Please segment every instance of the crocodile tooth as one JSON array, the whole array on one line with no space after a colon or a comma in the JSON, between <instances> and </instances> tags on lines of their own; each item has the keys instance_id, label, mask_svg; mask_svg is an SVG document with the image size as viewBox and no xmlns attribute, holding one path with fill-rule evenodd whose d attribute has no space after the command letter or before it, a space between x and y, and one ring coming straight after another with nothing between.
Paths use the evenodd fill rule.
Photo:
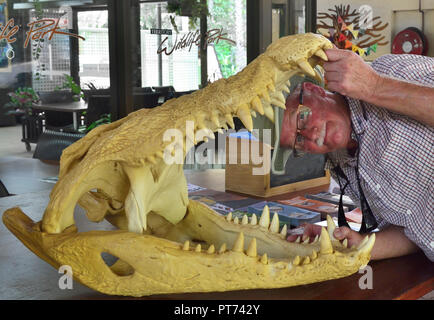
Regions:
<instances>
[{"instance_id":1,"label":"crocodile tooth","mask_svg":"<svg viewBox=\"0 0 434 320\"><path fill-rule=\"evenodd\" d=\"M225 122L222 126L223 129L228 130L229 129L226 123Z\"/></svg>"},{"instance_id":2,"label":"crocodile tooth","mask_svg":"<svg viewBox=\"0 0 434 320\"><path fill-rule=\"evenodd\" d=\"M184 242L182 250L187 251L189 250L190 244L188 240Z\"/></svg>"},{"instance_id":3,"label":"crocodile tooth","mask_svg":"<svg viewBox=\"0 0 434 320\"><path fill-rule=\"evenodd\" d=\"M270 214L268 205L265 205L264 209L263 210L262 214L259 221L259 225L263 227L268 228L270 223Z\"/></svg>"},{"instance_id":4,"label":"crocodile tooth","mask_svg":"<svg viewBox=\"0 0 434 320\"><path fill-rule=\"evenodd\" d=\"M237 252L243 252L244 248L244 236L243 232L240 232L237 239L236 240L233 246L232 251Z\"/></svg>"},{"instance_id":5,"label":"crocodile tooth","mask_svg":"<svg viewBox=\"0 0 434 320\"><path fill-rule=\"evenodd\" d=\"M239 224L239 218L237 217L235 217L233 221L234 224Z\"/></svg>"},{"instance_id":6,"label":"crocodile tooth","mask_svg":"<svg viewBox=\"0 0 434 320\"><path fill-rule=\"evenodd\" d=\"M333 234L336 227L336 226L333 220L330 216L331 215L327 215L327 229L330 239L333 241L337 240L334 236Z\"/></svg>"},{"instance_id":7,"label":"crocodile tooth","mask_svg":"<svg viewBox=\"0 0 434 320\"><path fill-rule=\"evenodd\" d=\"M163 152L159 151L157 151L156 154L157 157L163 159L164 157L164 156Z\"/></svg>"},{"instance_id":8,"label":"crocodile tooth","mask_svg":"<svg viewBox=\"0 0 434 320\"><path fill-rule=\"evenodd\" d=\"M303 265L306 265L310 263L311 261L311 260L309 256L308 256L306 257L305 257L303 261Z\"/></svg>"},{"instance_id":9,"label":"crocodile tooth","mask_svg":"<svg viewBox=\"0 0 434 320\"><path fill-rule=\"evenodd\" d=\"M358 250L362 247L368 242L369 236L367 236L369 235L365 236L363 240L356 246L357 251Z\"/></svg>"},{"instance_id":10,"label":"crocodile tooth","mask_svg":"<svg viewBox=\"0 0 434 320\"><path fill-rule=\"evenodd\" d=\"M252 225L257 225L258 221L257 223L257 218L256 214L252 214L252 215L250 223Z\"/></svg>"},{"instance_id":11,"label":"crocodile tooth","mask_svg":"<svg viewBox=\"0 0 434 320\"><path fill-rule=\"evenodd\" d=\"M298 243L302 242L301 241L301 238L302 237L298 236L295 242Z\"/></svg>"},{"instance_id":12,"label":"crocodile tooth","mask_svg":"<svg viewBox=\"0 0 434 320\"><path fill-rule=\"evenodd\" d=\"M331 241L328 233L324 227L323 226L321 230L320 245L320 253L323 254L329 254L333 253L333 249Z\"/></svg>"},{"instance_id":13,"label":"crocodile tooth","mask_svg":"<svg viewBox=\"0 0 434 320\"><path fill-rule=\"evenodd\" d=\"M214 125L218 128L220 127L220 125L219 116L217 112L213 112L213 114L211 116L211 120Z\"/></svg>"},{"instance_id":14,"label":"crocodile tooth","mask_svg":"<svg viewBox=\"0 0 434 320\"><path fill-rule=\"evenodd\" d=\"M348 242L347 238L345 238L342 243L343 247L346 248L348 247Z\"/></svg>"},{"instance_id":15,"label":"crocodile tooth","mask_svg":"<svg viewBox=\"0 0 434 320\"><path fill-rule=\"evenodd\" d=\"M206 131L207 137L211 138L211 139L215 140L215 135L213 131L211 129L207 128Z\"/></svg>"},{"instance_id":16,"label":"crocodile tooth","mask_svg":"<svg viewBox=\"0 0 434 320\"><path fill-rule=\"evenodd\" d=\"M256 118L257 116L256 111L252 110L250 112L253 118Z\"/></svg>"},{"instance_id":17,"label":"crocodile tooth","mask_svg":"<svg viewBox=\"0 0 434 320\"><path fill-rule=\"evenodd\" d=\"M297 63L301 70L308 75L314 78L316 77L316 74L314 70L311 65L310 65L308 61L304 60L301 60L297 62Z\"/></svg>"},{"instance_id":18,"label":"crocodile tooth","mask_svg":"<svg viewBox=\"0 0 434 320\"><path fill-rule=\"evenodd\" d=\"M276 99L273 97L272 101L271 99L271 104L283 109L286 110L286 106L285 103L281 102L281 101Z\"/></svg>"},{"instance_id":19,"label":"crocodile tooth","mask_svg":"<svg viewBox=\"0 0 434 320\"><path fill-rule=\"evenodd\" d=\"M232 219L232 212L229 212L226 217L226 219L229 223Z\"/></svg>"},{"instance_id":20,"label":"crocodile tooth","mask_svg":"<svg viewBox=\"0 0 434 320\"><path fill-rule=\"evenodd\" d=\"M273 216L269 230L274 233L278 233L279 231L279 221L278 214L275 212Z\"/></svg>"},{"instance_id":21,"label":"crocodile tooth","mask_svg":"<svg viewBox=\"0 0 434 320\"><path fill-rule=\"evenodd\" d=\"M259 97L257 96L253 98L251 102L252 108L258 112L262 115L264 115L264 110L261 102Z\"/></svg>"},{"instance_id":22,"label":"crocodile tooth","mask_svg":"<svg viewBox=\"0 0 434 320\"><path fill-rule=\"evenodd\" d=\"M366 236L369 237L368 241L362 246L359 248L359 252L362 253L370 253L374 245L375 241L375 233L372 233L371 236Z\"/></svg>"},{"instance_id":23,"label":"crocodile tooth","mask_svg":"<svg viewBox=\"0 0 434 320\"><path fill-rule=\"evenodd\" d=\"M314 250L312 252L311 259L313 260L317 258L318 256L317 252Z\"/></svg>"},{"instance_id":24,"label":"crocodile tooth","mask_svg":"<svg viewBox=\"0 0 434 320\"><path fill-rule=\"evenodd\" d=\"M328 58L325 52L320 48L313 54L325 61L328 61Z\"/></svg>"},{"instance_id":25,"label":"crocodile tooth","mask_svg":"<svg viewBox=\"0 0 434 320\"><path fill-rule=\"evenodd\" d=\"M247 104L244 104L239 107L238 106L237 115L240 120L241 120L244 125L248 130L248 131L252 131L253 129L253 124L251 114L250 115L250 110Z\"/></svg>"},{"instance_id":26,"label":"crocodile tooth","mask_svg":"<svg viewBox=\"0 0 434 320\"><path fill-rule=\"evenodd\" d=\"M286 103L285 97L284 96L282 92L280 91L275 94L275 98L284 104Z\"/></svg>"},{"instance_id":27,"label":"crocodile tooth","mask_svg":"<svg viewBox=\"0 0 434 320\"><path fill-rule=\"evenodd\" d=\"M226 121L232 129L235 129L235 125L233 119L233 117L229 114L225 114L225 117Z\"/></svg>"},{"instance_id":28,"label":"crocodile tooth","mask_svg":"<svg viewBox=\"0 0 434 320\"><path fill-rule=\"evenodd\" d=\"M155 164L157 163L155 157L151 155L146 157L148 158L147 159L150 163Z\"/></svg>"},{"instance_id":29,"label":"crocodile tooth","mask_svg":"<svg viewBox=\"0 0 434 320\"><path fill-rule=\"evenodd\" d=\"M310 237L307 237L303 242L303 244L308 244L310 241Z\"/></svg>"},{"instance_id":30,"label":"crocodile tooth","mask_svg":"<svg viewBox=\"0 0 434 320\"><path fill-rule=\"evenodd\" d=\"M314 239L312 243L314 243L318 242L319 236L318 234L317 234Z\"/></svg>"},{"instance_id":31,"label":"crocodile tooth","mask_svg":"<svg viewBox=\"0 0 434 320\"><path fill-rule=\"evenodd\" d=\"M290 80L287 80L286 84L289 89L291 86Z\"/></svg>"},{"instance_id":32,"label":"crocodile tooth","mask_svg":"<svg viewBox=\"0 0 434 320\"><path fill-rule=\"evenodd\" d=\"M200 130L206 128L205 121L205 116L202 114L201 114L196 117L196 128Z\"/></svg>"},{"instance_id":33,"label":"crocodile tooth","mask_svg":"<svg viewBox=\"0 0 434 320\"><path fill-rule=\"evenodd\" d=\"M268 90L272 93L274 93L276 91L275 87L273 83L271 83L267 85Z\"/></svg>"},{"instance_id":34,"label":"crocodile tooth","mask_svg":"<svg viewBox=\"0 0 434 320\"><path fill-rule=\"evenodd\" d=\"M264 99L266 102L270 102L270 97L268 91L269 90L264 90L261 94L261 95Z\"/></svg>"},{"instance_id":35,"label":"crocodile tooth","mask_svg":"<svg viewBox=\"0 0 434 320\"><path fill-rule=\"evenodd\" d=\"M201 244L198 244L195 249L195 252L199 252L200 254L201 250Z\"/></svg>"},{"instance_id":36,"label":"crocodile tooth","mask_svg":"<svg viewBox=\"0 0 434 320\"><path fill-rule=\"evenodd\" d=\"M219 250L219 254L221 254L225 252L226 250L226 243L223 243L220 248Z\"/></svg>"},{"instance_id":37,"label":"crocodile tooth","mask_svg":"<svg viewBox=\"0 0 434 320\"><path fill-rule=\"evenodd\" d=\"M257 249L256 238L253 238L250 243L248 248L246 252L247 256L254 257L258 256L257 255Z\"/></svg>"},{"instance_id":38,"label":"crocodile tooth","mask_svg":"<svg viewBox=\"0 0 434 320\"><path fill-rule=\"evenodd\" d=\"M224 131L220 128L218 128L217 131L219 134L224 134Z\"/></svg>"},{"instance_id":39,"label":"crocodile tooth","mask_svg":"<svg viewBox=\"0 0 434 320\"><path fill-rule=\"evenodd\" d=\"M270 103L266 103L268 102L264 103L264 113L267 118L272 122L274 123L274 112L273 108Z\"/></svg>"},{"instance_id":40,"label":"crocodile tooth","mask_svg":"<svg viewBox=\"0 0 434 320\"><path fill-rule=\"evenodd\" d=\"M247 225L248 223L248 216L247 215L243 215L241 223L243 225Z\"/></svg>"},{"instance_id":41,"label":"crocodile tooth","mask_svg":"<svg viewBox=\"0 0 434 320\"><path fill-rule=\"evenodd\" d=\"M285 84L282 86L282 90L289 94L290 92L290 91L289 87Z\"/></svg>"},{"instance_id":42,"label":"crocodile tooth","mask_svg":"<svg viewBox=\"0 0 434 320\"><path fill-rule=\"evenodd\" d=\"M268 263L268 258L266 253L264 253L264 254L261 258L260 262L265 265Z\"/></svg>"},{"instance_id":43,"label":"crocodile tooth","mask_svg":"<svg viewBox=\"0 0 434 320\"><path fill-rule=\"evenodd\" d=\"M281 233L280 231L280 235L284 238L286 238L287 234L287 225L285 224L282 228Z\"/></svg>"},{"instance_id":44,"label":"crocodile tooth","mask_svg":"<svg viewBox=\"0 0 434 320\"><path fill-rule=\"evenodd\" d=\"M296 256L293 261L293 263L292 261L293 265L299 265L301 261L301 260L300 256Z\"/></svg>"},{"instance_id":45,"label":"crocodile tooth","mask_svg":"<svg viewBox=\"0 0 434 320\"><path fill-rule=\"evenodd\" d=\"M207 253L209 254L213 254L215 251L215 247L216 246L212 245L208 248Z\"/></svg>"}]
</instances>

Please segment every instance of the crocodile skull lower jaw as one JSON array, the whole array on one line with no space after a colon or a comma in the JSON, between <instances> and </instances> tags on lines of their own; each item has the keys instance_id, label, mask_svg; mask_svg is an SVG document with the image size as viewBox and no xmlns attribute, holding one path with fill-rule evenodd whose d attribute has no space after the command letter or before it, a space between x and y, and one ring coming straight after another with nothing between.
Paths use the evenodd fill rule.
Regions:
<instances>
[{"instance_id":1,"label":"crocodile skull lower jaw","mask_svg":"<svg viewBox=\"0 0 434 320\"><path fill-rule=\"evenodd\" d=\"M274 121L274 106L285 108L285 94L289 92L289 80L295 73L316 76L312 66L327 58L323 50L333 47L328 40L318 35L306 34L286 37L275 42L261 55L234 77L219 80L192 94L170 100L160 107L139 110L116 122L95 128L82 139L65 149L62 155L58 182L53 189L42 221L35 224L17 208L9 210L3 215L3 221L14 234L39 256L57 268L65 263L73 268L76 279L88 286L104 293L137 296L161 293L217 291L257 288L277 288L325 280L350 275L368 263L375 236L368 238L357 248L347 248L346 242L341 243L333 238L334 224L329 220L328 233L324 229L320 238L302 242L290 243L285 240L286 226L280 231L277 214L271 219L267 208L259 219L222 217L204 205L188 200L186 183L181 164L168 164L168 157L178 157L182 160L193 145L210 137L222 129L234 128L233 116L238 116L248 130L253 130L252 115L258 113ZM122 230L114 231L78 233L74 226L74 209L77 202L84 208L89 219L96 222L105 218ZM101 252L108 252L120 259L109 268L101 259ZM166 139L167 128L181 132L180 139ZM232 277L234 267L237 271L237 277Z\"/></svg>"}]
</instances>

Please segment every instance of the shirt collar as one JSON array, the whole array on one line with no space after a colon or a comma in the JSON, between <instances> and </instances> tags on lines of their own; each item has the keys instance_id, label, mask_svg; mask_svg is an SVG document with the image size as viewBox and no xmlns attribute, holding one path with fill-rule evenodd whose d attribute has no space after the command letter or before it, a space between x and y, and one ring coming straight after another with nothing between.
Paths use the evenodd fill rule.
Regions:
<instances>
[{"instance_id":1,"label":"shirt collar","mask_svg":"<svg viewBox=\"0 0 434 320\"><path fill-rule=\"evenodd\" d=\"M347 103L348 107L350 111L350 116L352 124L353 132L354 134L358 135L362 134L365 130L365 126L367 119L366 113L361 101L344 96L343 97Z\"/></svg>"}]
</instances>

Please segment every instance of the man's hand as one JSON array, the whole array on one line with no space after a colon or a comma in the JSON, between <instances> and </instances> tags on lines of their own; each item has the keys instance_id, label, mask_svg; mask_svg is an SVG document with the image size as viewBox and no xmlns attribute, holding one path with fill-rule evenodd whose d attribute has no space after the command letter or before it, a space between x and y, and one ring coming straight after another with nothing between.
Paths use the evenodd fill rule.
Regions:
<instances>
[{"instance_id":1,"label":"man's hand","mask_svg":"<svg viewBox=\"0 0 434 320\"><path fill-rule=\"evenodd\" d=\"M357 245L363 240L364 236L353 230L347 227L341 227L335 229L333 234L336 239L341 241L347 238L348 243L348 247L355 245ZM304 229L302 239L303 241L309 237L311 243L316 236L321 234L321 226L309 224L303 225ZM293 242L297 239L298 235L290 235L287 239L288 241Z\"/></svg>"},{"instance_id":2,"label":"man's hand","mask_svg":"<svg viewBox=\"0 0 434 320\"><path fill-rule=\"evenodd\" d=\"M343 95L356 99L368 101L370 96L374 95L380 77L360 56L349 50L335 49L329 49L325 51L329 60L328 62L324 62L325 78L327 82L327 90L338 92Z\"/></svg>"}]
</instances>

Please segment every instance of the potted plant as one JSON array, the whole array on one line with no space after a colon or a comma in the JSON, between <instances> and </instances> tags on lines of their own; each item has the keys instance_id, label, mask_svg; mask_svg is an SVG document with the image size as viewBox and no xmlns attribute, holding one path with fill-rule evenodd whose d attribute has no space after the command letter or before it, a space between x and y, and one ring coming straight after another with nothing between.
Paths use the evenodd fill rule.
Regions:
<instances>
[{"instance_id":1,"label":"potted plant","mask_svg":"<svg viewBox=\"0 0 434 320\"><path fill-rule=\"evenodd\" d=\"M58 86L55 90L58 90L69 89L72 94L72 97L73 101L80 101L80 99L84 99L84 94L81 88L74 80L70 75L64 74L65 79L62 86Z\"/></svg>"},{"instance_id":2,"label":"potted plant","mask_svg":"<svg viewBox=\"0 0 434 320\"><path fill-rule=\"evenodd\" d=\"M4 105L5 109L9 109L5 114L12 114L19 118L23 128L23 134L22 141L25 142L27 151L31 151L30 143L36 143L43 129L42 126L42 117L33 111L32 106L40 102L40 99L37 93L31 87L20 87L13 92L8 93L11 101Z\"/></svg>"},{"instance_id":3,"label":"potted plant","mask_svg":"<svg viewBox=\"0 0 434 320\"><path fill-rule=\"evenodd\" d=\"M209 16L208 6L206 2L194 0L169 0L167 4L167 9L169 13L174 13L179 16L189 16L189 24L192 29L197 26L197 20L201 18L202 15ZM170 21L176 32L178 32L178 29L174 19L171 17Z\"/></svg>"}]
</instances>

